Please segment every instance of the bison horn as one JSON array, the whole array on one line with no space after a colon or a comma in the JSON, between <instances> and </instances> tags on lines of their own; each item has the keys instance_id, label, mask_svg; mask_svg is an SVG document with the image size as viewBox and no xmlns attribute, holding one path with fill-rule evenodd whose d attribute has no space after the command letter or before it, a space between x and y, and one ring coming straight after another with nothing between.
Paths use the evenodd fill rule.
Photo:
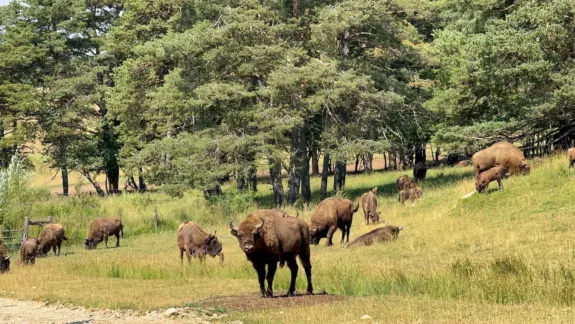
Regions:
<instances>
[{"instance_id":1,"label":"bison horn","mask_svg":"<svg viewBox=\"0 0 575 324\"><path fill-rule=\"evenodd\" d=\"M299 216L299 212L296 212L296 218L300 217Z\"/></svg>"},{"instance_id":2,"label":"bison horn","mask_svg":"<svg viewBox=\"0 0 575 324\"><path fill-rule=\"evenodd\" d=\"M5 258L5 260L8 260L12 257L13 253L12 254Z\"/></svg>"},{"instance_id":3,"label":"bison horn","mask_svg":"<svg viewBox=\"0 0 575 324\"><path fill-rule=\"evenodd\" d=\"M400 232L403 228L403 227L402 225L399 229Z\"/></svg>"},{"instance_id":4,"label":"bison horn","mask_svg":"<svg viewBox=\"0 0 575 324\"><path fill-rule=\"evenodd\" d=\"M255 230L256 230L260 229L263 225L264 223L263 219L260 218L260 223L255 226Z\"/></svg>"},{"instance_id":5,"label":"bison horn","mask_svg":"<svg viewBox=\"0 0 575 324\"><path fill-rule=\"evenodd\" d=\"M233 226L233 222L234 220L232 219L229 224L230 229L233 230L237 231L238 229L238 227L237 226Z\"/></svg>"}]
</instances>

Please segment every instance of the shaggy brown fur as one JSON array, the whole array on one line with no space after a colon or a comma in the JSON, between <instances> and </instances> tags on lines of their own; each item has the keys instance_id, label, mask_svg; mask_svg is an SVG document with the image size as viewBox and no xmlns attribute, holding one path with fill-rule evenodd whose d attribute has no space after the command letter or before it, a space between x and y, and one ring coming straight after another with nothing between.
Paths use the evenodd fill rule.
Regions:
<instances>
[{"instance_id":1,"label":"shaggy brown fur","mask_svg":"<svg viewBox=\"0 0 575 324\"><path fill-rule=\"evenodd\" d=\"M408 175L404 175L400 177L399 177L396 184L397 184L398 191L399 191L411 188L417 187L417 185Z\"/></svg>"},{"instance_id":2,"label":"shaggy brown fur","mask_svg":"<svg viewBox=\"0 0 575 324\"><path fill-rule=\"evenodd\" d=\"M298 269L296 259L298 255L306 274L308 284L307 293L313 293L309 241L309 229L307 223L300 219L292 216L284 217L286 213L280 210L273 210L258 210L249 214L238 226L233 226L233 220L230 224L231 234L237 237L240 247L244 252L247 258L252 264L258 275L258 280L260 288L260 292L263 297L273 297L273 282L278 262L282 268L286 262L291 272L291 280L287 295L293 295L295 291L295 285ZM265 290L264 279L267 279L268 288Z\"/></svg>"},{"instance_id":3,"label":"shaggy brown fur","mask_svg":"<svg viewBox=\"0 0 575 324\"><path fill-rule=\"evenodd\" d=\"M575 148L569 148L567 152L568 157L569 161L569 169L571 169L575 164Z\"/></svg>"},{"instance_id":4,"label":"shaggy brown fur","mask_svg":"<svg viewBox=\"0 0 575 324\"><path fill-rule=\"evenodd\" d=\"M39 241L35 238L29 238L25 241L24 241L21 247L20 252L20 262L25 265L32 264L34 264L38 250Z\"/></svg>"},{"instance_id":5,"label":"shaggy brown fur","mask_svg":"<svg viewBox=\"0 0 575 324\"><path fill-rule=\"evenodd\" d=\"M377 192L377 186L370 191L366 193L361 196L361 203L363 211L366 224L370 224L370 219L374 223L379 223L381 213L377 211L377 200L376 196Z\"/></svg>"},{"instance_id":6,"label":"shaggy brown fur","mask_svg":"<svg viewBox=\"0 0 575 324\"><path fill-rule=\"evenodd\" d=\"M472 161L470 160L462 160L464 161L460 161L456 166L457 167L466 167L472 164Z\"/></svg>"},{"instance_id":7,"label":"shaggy brown fur","mask_svg":"<svg viewBox=\"0 0 575 324\"><path fill-rule=\"evenodd\" d=\"M123 238L123 225L120 217L113 217L109 218L100 218L93 221L90 226L87 238L85 240L85 249L96 249L98 244L104 240L107 248L108 248L108 236L115 235L117 240L116 247L120 247L120 232Z\"/></svg>"},{"instance_id":8,"label":"shaggy brown fur","mask_svg":"<svg viewBox=\"0 0 575 324\"><path fill-rule=\"evenodd\" d=\"M476 182L476 186L479 178L479 174L496 166L500 166L504 168L506 173L513 175L518 174L528 174L530 171L530 166L523 154L518 148L511 144L506 142L502 142L491 145L492 146L474 154L472 159Z\"/></svg>"},{"instance_id":9,"label":"shaggy brown fur","mask_svg":"<svg viewBox=\"0 0 575 324\"><path fill-rule=\"evenodd\" d=\"M6 248L3 246L3 242L0 238L0 273L4 273L9 271L10 269L10 260L11 256L12 255L8 256Z\"/></svg>"},{"instance_id":10,"label":"shaggy brown fur","mask_svg":"<svg viewBox=\"0 0 575 324\"><path fill-rule=\"evenodd\" d=\"M184 222L178 227L177 234L177 243L180 250L180 259L183 264L183 256L185 251L189 263L192 257L199 258L200 262L204 262L206 254L208 254L213 257L219 256L222 264L224 260L224 255L222 252L222 245L215 235L209 234L204 231L196 224L192 222Z\"/></svg>"},{"instance_id":11,"label":"shaggy brown fur","mask_svg":"<svg viewBox=\"0 0 575 324\"><path fill-rule=\"evenodd\" d=\"M333 198L327 198L320 203L311 218L310 233L310 243L318 245L321 238L327 238L327 246L331 246L333 244L332 239L335 232L338 228L342 231L342 236L341 243L343 243L347 235L347 242L349 242L350 229L353 221L353 214L359 209L359 202L352 203L350 200Z\"/></svg>"},{"instance_id":12,"label":"shaggy brown fur","mask_svg":"<svg viewBox=\"0 0 575 324\"><path fill-rule=\"evenodd\" d=\"M399 234L403 227L399 227L392 225L387 225L384 227L375 229L357 238L351 242L346 245L346 248L362 246L367 246L371 245L375 243L384 242L392 240L396 240Z\"/></svg>"},{"instance_id":13,"label":"shaggy brown fur","mask_svg":"<svg viewBox=\"0 0 575 324\"><path fill-rule=\"evenodd\" d=\"M425 180L427 171L427 167L424 162L418 162L414 165L413 174L415 180L420 181Z\"/></svg>"},{"instance_id":14,"label":"shaggy brown fur","mask_svg":"<svg viewBox=\"0 0 575 324\"><path fill-rule=\"evenodd\" d=\"M38 257L45 257L50 250L53 249L54 255L59 257L61 247L63 240L68 240L64 233L64 228L59 224L46 224L43 228L38 238L38 249L37 253Z\"/></svg>"},{"instance_id":15,"label":"shaggy brown fur","mask_svg":"<svg viewBox=\"0 0 575 324\"><path fill-rule=\"evenodd\" d=\"M499 189L503 191L503 185L502 180L505 174L505 171L503 167L494 167L481 173L476 183L476 190L481 193L482 192L487 191L490 183L494 181L498 181Z\"/></svg>"},{"instance_id":16,"label":"shaggy brown fur","mask_svg":"<svg viewBox=\"0 0 575 324\"><path fill-rule=\"evenodd\" d=\"M412 204L411 207L415 206L415 202L417 198L418 199L422 197L423 193L422 189L418 187L414 188L411 188L403 190L400 191L399 196L399 200L403 206L404 205L406 200L410 200Z\"/></svg>"}]
</instances>

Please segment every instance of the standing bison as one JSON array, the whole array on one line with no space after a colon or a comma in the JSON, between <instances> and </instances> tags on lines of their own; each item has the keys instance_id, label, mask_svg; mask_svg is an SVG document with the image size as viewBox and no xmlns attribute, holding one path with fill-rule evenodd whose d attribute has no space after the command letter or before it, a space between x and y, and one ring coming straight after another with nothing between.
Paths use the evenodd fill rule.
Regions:
<instances>
[{"instance_id":1,"label":"standing bison","mask_svg":"<svg viewBox=\"0 0 575 324\"><path fill-rule=\"evenodd\" d=\"M38 252L38 248L39 242L36 238L27 238L22 244L20 251L20 262L25 265L32 264L34 264Z\"/></svg>"},{"instance_id":2,"label":"standing bison","mask_svg":"<svg viewBox=\"0 0 575 324\"><path fill-rule=\"evenodd\" d=\"M310 235L310 242L315 245L319 244L320 238L327 238L327 246L333 245L332 239L335 232L338 228L342 231L342 236L341 243L343 243L346 236L347 236L347 242L349 242L350 229L353 221L353 215L359 208L359 202L352 203L350 200L345 199L327 198L320 203L311 218Z\"/></svg>"},{"instance_id":3,"label":"standing bison","mask_svg":"<svg viewBox=\"0 0 575 324\"><path fill-rule=\"evenodd\" d=\"M417 187L417 185L408 175L404 175L399 177L396 183L398 191L405 190L411 188Z\"/></svg>"},{"instance_id":4,"label":"standing bison","mask_svg":"<svg viewBox=\"0 0 575 324\"><path fill-rule=\"evenodd\" d=\"M378 228L371 231L357 238L350 243L346 244L346 248L363 246L367 246L371 245L375 243L384 242L392 240L396 240L399 234L403 227L399 227L392 225L387 225L384 227Z\"/></svg>"},{"instance_id":5,"label":"standing bison","mask_svg":"<svg viewBox=\"0 0 575 324\"><path fill-rule=\"evenodd\" d=\"M111 218L100 218L93 221L90 226L87 238L85 240L85 248L90 250L91 249L96 249L98 244L104 241L107 249L108 247L108 236L115 235L117 240L116 247L120 247L120 232L123 239L123 225L120 217L113 217Z\"/></svg>"},{"instance_id":6,"label":"standing bison","mask_svg":"<svg viewBox=\"0 0 575 324\"><path fill-rule=\"evenodd\" d=\"M379 223L381 213L377 211L377 200L376 196L377 190L377 186L370 191L366 193L361 196L361 203L363 211L366 224L370 224L370 219L373 224Z\"/></svg>"},{"instance_id":7,"label":"standing bison","mask_svg":"<svg viewBox=\"0 0 575 324\"><path fill-rule=\"evenodd\" d=\"M575 148L569 148L567 154L568 154L569 164L569 169L571 169L575 164Z\"/></svg>"},{"instance_id":8,"label":"standing bison","mask_svg":"<svg viewBox=\"0 0 575 324\"><path fill-rule=\"evenodd\" d=\"M233 226L233 219L230 223L231 234L237 237L240 247L244 252L247 258L252 264L257 273L260 290L262 297L273 297L273 282L278 262L282 268L286 262L291 272L291 280L288 295L294 295L298 268L296 257L298 255L307 276L307 292L313 294L309 241L309 229L307 223L296 217L283 217L285 212L275 209L273 210L258 210L249 214L238 226ZM264 279L267 279L269 289L265 290Z\"/></svg>"},{"instance_id":9,"label":"standing bison","mask_svg":"<svg viewBox=\"0 0 575 324\"><path fill-rule=\"evenodd\" d=\"M425 163L426 162L419 161L421 162L417 162L414 166L413 175L415 180L420 181L425 180L427 171L427 167Z\"/></svg>"},{"instance_id":10,"label":"standing bison","mask_svg":"<svg viewBox=\"0 0 575 324\"><path fill-rule=\"evenodd\" d=\"M508 173L512 175L519 174L528 174L530 171L530 166L523 154L516 146L506 142L500 142L474 154L472 158L472 162L475 174L476 184L481 173L498 165L504 169L506 174Z\"/></svg>"},{"instance_id":11,"label":"standing bison","mask_svg":"<svg viewBox=\"0 0 575 324\"><path fill-rule=\"evenodd\" d=\"M67 237L65 236L63 227L59 224L46 224L43 228L38 238L38 257L45 257L50 250L53 249L54 255L59 257L61 247L63 240L67 240Z\"/></svg>"},{"instance_id":12,"label":"standing bison","mask_svg":"<svg viewBox=\"0 0 575 324\"><path fill-rule=\"evenodd\" d=\"M7 255L7 251L3 245L3 242L0 238L0 273L4 273L9 271L10 269L10 261L11 255L9 256Z\"/></svg>"},{"instance_id":13,"label":"standing bison","mask_svg":"<svg viewBox=\"0 0 575 324\"><path fill-rule=\"evenodd\" d=\"M191 256L199 258L200 262L204 262L206 254L208 254L213 257L219 256L222 264L224 260L224 255L222 252L222 245L216 236L205 232L196 224L192 222L184 222L177 228L177 243L180 250L180 257L182 264L185 251L189 263L191 260Z\"/></svg>"}]
</instances>

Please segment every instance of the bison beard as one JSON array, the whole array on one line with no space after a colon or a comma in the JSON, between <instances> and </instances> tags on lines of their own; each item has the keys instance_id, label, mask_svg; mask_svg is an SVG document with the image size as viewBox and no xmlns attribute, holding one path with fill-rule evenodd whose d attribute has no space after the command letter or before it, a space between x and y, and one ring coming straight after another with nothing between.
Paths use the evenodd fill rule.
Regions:
<instances>
[{"instance_id":1,"label":"bison beard","mask_svg":"<svg viewBox=\"0 0 575 324\"><path fill-rule=\"evenodd\" d=\"M306 291L313 295L309 242L309 228L305 222L295 217L284 217L285 212L278 210L259 210L252 213L237 226L233 226L233 219L230 223L231 234L237 237L240 247L245 253L247 258L252 264L257 273L261 297L273 297L273 282L278 262L282 268L286 262L291 272L291 281L287 294L292 297L295 292L295 286L298 269L296 259L298 255L306 274L308 286ZM266 291L263 279L267 279L268 287Z\"/></svg>"}]
</instances>

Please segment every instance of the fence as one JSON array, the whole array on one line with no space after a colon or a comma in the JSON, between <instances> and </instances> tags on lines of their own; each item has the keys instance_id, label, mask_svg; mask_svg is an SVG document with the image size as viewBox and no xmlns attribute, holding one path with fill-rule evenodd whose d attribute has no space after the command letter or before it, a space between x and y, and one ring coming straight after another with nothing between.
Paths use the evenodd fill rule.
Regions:
<instances>
[{"instance_id":1,"label":"fence","mask_svg":"<svg viewBox=\"0 0 575 324\"><path fill-rule=\"evenodd\" d=\"M47 220L30 220L28 216L25 219L24 228L20 230L2 230L1 237L3 241L2 245L6 246L10 250L15 250L19 249L23 241L28 238L29 232L29 226L32 225L43 226L43 225L52 223L52 216L48 216Z\"/></svg>"}]
</instances>

